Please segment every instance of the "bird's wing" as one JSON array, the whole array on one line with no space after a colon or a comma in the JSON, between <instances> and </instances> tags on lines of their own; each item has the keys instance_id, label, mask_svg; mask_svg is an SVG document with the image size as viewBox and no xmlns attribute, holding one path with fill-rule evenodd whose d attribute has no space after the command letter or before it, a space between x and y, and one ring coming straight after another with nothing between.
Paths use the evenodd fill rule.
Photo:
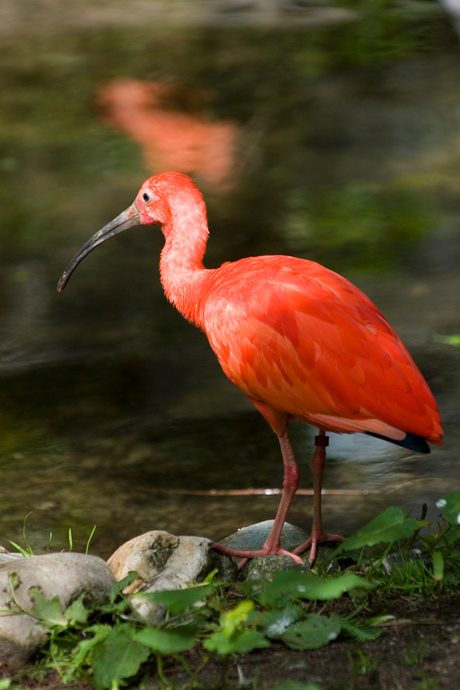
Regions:
<instances>
[{"instance_id":1,"label":"bird's wing","mask_svg":"<svg viewBox=\"0 0 460 690\"><path fill-rule=\"evenodd\" d=\"M430 390L402 342L372 302L362 293L342 277L312 262L294 259L286 263L286 257L259 257L224 266L207 299L204 327L212 347L228 377L250 397L263 402L278 410L326 429L345 432L368 431L399 439L410 432L439 443L442 431L436 404Z\"/></svg>"}]
</instances>

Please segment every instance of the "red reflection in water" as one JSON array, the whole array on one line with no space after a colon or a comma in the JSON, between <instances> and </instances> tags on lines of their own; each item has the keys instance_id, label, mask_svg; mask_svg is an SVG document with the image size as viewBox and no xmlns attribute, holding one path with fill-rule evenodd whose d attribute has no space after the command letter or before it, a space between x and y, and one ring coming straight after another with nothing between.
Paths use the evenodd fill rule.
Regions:
<instances>
[{"instance_id":1,"label":"red reflection in water","mask_svg":"<svg viewBox=\"0 0 460 690\"><path fill-rule=\"evenodd\" d=\"M174 92L174 87L162 85L152 81L128 80L117 80L104 87L100 94L99 104L104 108L104 120L113 127L123 131L141 145L148 166L154 173L169 170L174 170L198 176L205 182L223 188L229 180L234 164L235 143L237 132L237 126L230 122L210 122L202 118L188 114L179 113L165 108L164 100Z\"/></svg>"}]
</instances>

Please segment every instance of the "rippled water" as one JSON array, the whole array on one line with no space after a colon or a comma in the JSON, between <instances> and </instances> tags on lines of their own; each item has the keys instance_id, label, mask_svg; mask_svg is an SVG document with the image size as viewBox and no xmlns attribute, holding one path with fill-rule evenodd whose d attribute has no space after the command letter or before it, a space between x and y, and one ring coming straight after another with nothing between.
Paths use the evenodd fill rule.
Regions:
<instances>
[{"instance_id":1,"label":"rippled water","mask_svg":"<svg viewBox=\"0 0 460 690\"><path fill-rule=\"evenodd\" d=\"M51 531L55 548L65 547L70 527L76 548L82 548L93 525L98 524L91 551L107 556L125 539L152 528L219 538L245 524L273 517L278 497L185 495L174 491L281 486L282 466L276 437L241 394L223 375L204 337L177 314L162 295L157 266L163 238L157 228L137 228L109 242L85 260L62 295L55 293L56 282L69 259L87 237L130 204L145 176L172 167L194 174L208 204L211 233L206 265L262 253L286 253L313 258L344 274L370 295L404 339L438 399L445 427L446 445L425 457L408 455L393 446L360 435L332 438L324 488L344 490L344 495L325 496L324 511L329 529L353 529L392 503L417 512L425 500L432 508L439 495L460 488L458 456L460 348L439 341L439 337L460 333L459 223L460 155L460 65L455 37L439 15L403 27L391 49L387 40L394 32L387 16L376 20L381 36L365 43L371 27L355 19L326 16L311 21L271 17L269 22L232 15L232 21L189 11L173 27L117 21L113 13L95 15L82 3L82 20L28 23L24 42L17 14L3 24L0 67L0 242L0 378L1 541L21 539L26 514L28 539L37 552L45 548ZM302 487L311 487L308 463L314 430L293 424L293 438L302 470ZM294 500L290 521L308 527L312 500L301 495Z\"/></svg>"}]
</instances>

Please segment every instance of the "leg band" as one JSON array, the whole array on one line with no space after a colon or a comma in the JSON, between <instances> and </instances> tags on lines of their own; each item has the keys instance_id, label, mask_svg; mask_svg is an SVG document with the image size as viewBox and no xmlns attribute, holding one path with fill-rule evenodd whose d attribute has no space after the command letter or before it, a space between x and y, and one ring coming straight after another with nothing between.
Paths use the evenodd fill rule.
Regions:
<instances>
[{"instance_id":1,"label":"leg band","mask_svg":"<svg viewBox=\"0 0 460 690\"><path fill-rule=\"evenodd\" d=\"M317 435L319 436L315 436L315 444L316 446L320 446L327 447L329 444L329 439L327 435Z\"/></svg>"}]
</instances>

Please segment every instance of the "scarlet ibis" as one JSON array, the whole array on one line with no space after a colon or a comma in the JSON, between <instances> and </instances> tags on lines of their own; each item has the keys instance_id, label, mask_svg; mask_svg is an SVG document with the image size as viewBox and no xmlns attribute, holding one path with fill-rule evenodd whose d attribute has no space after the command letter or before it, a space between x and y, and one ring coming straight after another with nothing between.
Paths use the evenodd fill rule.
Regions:
<instances>
[{"instance_id":1,"label":"scarlet ibis","mask_svg":"<svg viewBox=\"0 0 460 690\"><path fill-rule=\"evenodd\" d=\"M160 277L167 298L186 319L203 330L226 375L249 399L261 413L279 438L284 466L283 495L270 533L261 550L247 551L233 550L217 545L222 551L244 558L287 553L300 562L299 554L310 548L309 561L314 563L318 544L325 541L340 542L343 538L323 530L321 512L321 486L328 441L327 432L370 434L421 453L429 452L428 442L442 446L442 427L437 405L427 384L401 340L369 298L340 275L312 261L277 255L246 258L207 270L202 263L208 236L206 209L202 194L188 176L173 171L152 176L143 183L133 204L89 239L72 259L58 283L58 291L62 291L77 265L96 247L111 237L136 225L160 224L165 240L160 260ZM319 429L311 462L314 492L314 507L311 537L291 553L280 547L280 536L287 513L299 483L299 472L287 428L291 418L309 423Z\"/></svg>"}]
</instances>

